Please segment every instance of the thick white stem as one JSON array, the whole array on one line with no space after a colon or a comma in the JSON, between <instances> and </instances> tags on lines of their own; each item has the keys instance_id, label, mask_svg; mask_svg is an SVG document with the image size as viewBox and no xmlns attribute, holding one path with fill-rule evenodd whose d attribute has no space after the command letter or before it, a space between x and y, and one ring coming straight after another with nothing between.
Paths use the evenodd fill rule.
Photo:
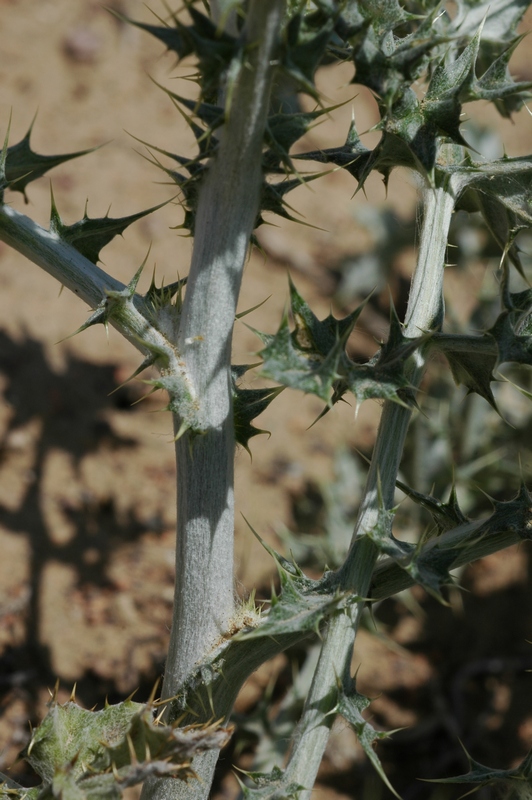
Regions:
<instances>
[{"instance_id":1,"label":"thick white stem","mask_svg":"<svg viewBox=\"0 0 532 800\"><path fill-rule=\"evenodd\" d=\"M242 274L259 208L262 179L262 151L274 60L285 4L284 0L253 0L249 8L244 35L244 57L218 147L203 184L196 216L194 249L181 320L178 346L199 403L200 426L206 431L202 436L183 435L176 443L178 474L178 521L175 604L170 644L163 687L163 697L172 697L200 659L204 659L229 628L234 609L233 547L234 528L233 476L234 472L234 438L230 365L232 334ZM186 785L167 779L151 784L144 794L151 799L207 797L217 756L208 753L193 763L199 780Z\"/></svg>"},{"instance_id":2,"label":"thick white stem","mask_svg":"<svg viewBox=\"0 0 532 800\"><path fill-rule=\"evenodd\" d=\"M228 627L234 605L233 564L233 477L234 443L230 362L232 333L243 269L259 206L262 177L261 158L272 71L271 63L277 44L285 0L266 3L255 0L249 10L245 38L245 58L217 153L208 171L197 210L194 251L181 318L178 347L200 405L199 418L206 433L200 436L186 435L177 441L178 483L178 533L176 606L169 654L165 673L164 696L172 696L198 660L208 653Z\"/></svg>"}]
</instances>

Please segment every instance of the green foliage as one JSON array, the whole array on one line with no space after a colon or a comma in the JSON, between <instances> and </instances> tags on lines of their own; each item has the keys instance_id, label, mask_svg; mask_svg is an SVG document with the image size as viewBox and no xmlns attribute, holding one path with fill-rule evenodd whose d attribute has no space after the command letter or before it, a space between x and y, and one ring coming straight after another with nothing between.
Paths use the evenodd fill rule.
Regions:
<instances>
[{"instance_id":1,"label":"green foliage","mask_svg":"<svg viewBox=\"0 0 532 800\"><path fill-rule=\"evenodd\" d=\"M519 257L515 244L515 238L521 228L528 227L532 222L530 184L532 172L532 163L529 157L505 158L487 163L476 163L467 158L462 166L445 168L459 196L457 206L468 211L480 211L498 245L522 274Z\"/></svg>"},{"instance_id":2,"label":"green foliage","mask_svg":"<svg viewBox=\"0 0 532 800\"><path fill-rule=\"evenodd\" d=\"M26 189L29 183L41 177L51 169L75 158L94 152L95 148L89 149L68 154L45 156L38 154L31 149L30 140L34 121L21 141L8 147L8 132L0 162L0 201L3 201L3 193L6 188L22 193L27 203Z\"/></svg>"},{"instance_id":3,"label":"green foliage","mask_svg":"<svg viewBox=\"0 0 532 800\"><path fill-rule=\"evenodd\" d=\"M342 40L341 51L353 59L355 67L353 82L367 86L377 97L381 118L377 128L382 131L381 141L372 152L361 146L353 126L344 147L298 155L309 160L329 161L347 169L362 186L370 170L377 169L387 179L392 169L404 165L431 178L435 164L438 144L444 136L461 145L466 144L459 130L463 102L479 99L495 100L499 111L506 117L520 108L531 86L530 82L514 82L508 72L508 62L521 37L515 36L515 29L529 3L502 3L495 9L485 3L474 3L474 13L467 3L460 4L460 13L454 21L434 3L426 5L422 14L409 13L397 3L349 2L335 21L335 34ZM420 101L411 87L425 73L430 78L425 96ZM465 41L466 45L456 59L456 46ZM405 36L398 36L395 31L411 28ZM478 79L476 69L486 67Z\"/></svg>"},{"instance_id":4,"label":"green foliage","mask_svg":"<svg viewBox=\"0 0 532 800\"><path fill-rule=\"evenodd\" d=\"M252 788L241 782L241 787L243 796L252 800L298 800L301 791L304 791L305 787L295 782L287 780L284 772L276 766L270 773L252 772L243 773L256 785Z\"/></svg>"},{"instance_id":5,"label":"green foliage","mask_svg":"<svg viewBox=\"0 0 532 800\"><path fill-rule=\"evenodd\" d=\"M187 8L192 24L185 25L175 13L171 15L172 24L166 22L161 26L139 23L120 14L115 14L121 19L151 34L161 41L179 60L192 55L196 56L201 80L198 81L203 97L215 96L221 80L235 58L239 57L240 51L237 39L215 25L211 19L189 3Z\"/></svg>"},{"instance_id":6,"label":"green foliage","mask_svg":"<svg viewBox=\"0 0 532 800\"><path fill-rule=\"evenodd\" d=\"M432 342L434 346L443 352L449 362L454 377L457 383L465 385L469 392L475 392L483 397L497 410L491 384L495 379L494 370L503 363L532 364L532 339L528 331L529 309L523 312L517 309L503 311L491 328L482 335L475 336L435 334Z\"/></svg>"},{"instance_id":7,"label":"green foliage","mask_svg":"<svg viewBox=\"0 0 532 800\"><path fill-rule=\"evenodd\" d=\"M348 340L363 309L363 304L343 319L337 319L331 314L320 322L290 281L290 302L295 328L291 333L287 313L283 317L280 327L275 335L266 334L255 331L266 346L261 352L263 375L288 387L314 394L331 406L341 400L346 392L350 391L359 403L367 399L387 399L404 404L402 392L410 386L404 364L422 342L424 338L408 339L403 335L400 322L392 308L390 335L378 354L366 364L358 365L351 360L347 352Z\"/></svg>"},{"instance_id":8,"label":"green foliage","mask_svg":"<svg viewBox=\"0 0 532 800\"><path fill-rule=\"evenodd\" d=\"M195 753L223 745L230 733L227 729L214 726L186 730L159 722L154 706L127 701L114 705L107 705L102 711L87 711L72 701L61 705L54 699L44 720L33 732L30 741L23 754L42 780L41 784L30 790L13 788L12 782L0 784L0 795L4 798L61 798L65 800L89 800L97 798L119 799L126 788L142 783L149 777L170 776L185 782L196 778L190 764Z\"/></svg>"},{"instance_id":9,"label":"green foliage","mask_svg":"<svg viewBox=\"0 0 532 800\"><path fill-rule=\"evenodd\" d=\"M461 128L464 103L480 100L492 102L503 117L510 117L530 96L532 81L514 81L509 70L510 59L521 39L516 29L529 3L524 0L458 0L454 18L435 0L319 0L289 3L273 54L265 68L271 71L272 99L262 134L254 227L262 225L273 214L294 221L286 195L322 175L297 172L295 158L346 169L361 189L372 171L380 172L386 184L393 169L403 166L415 172L425 192L444 192L458 210L481 214L502 257L498 315L481 333L447 331L448 319L417 326L417 336L408 336L392 303L388 337L365 363L357 363L350 353L350 338L366 304L337 319L332 313L320 321L290 281L288 307L275 334L256 331L262 342L260 373L276 385L247 390L240 384L250 365L226 366L227 387L233 407L235 442L249 450L252 437L265 432L252 424L285 387L316 395L325 405L324 414L351 391L357 403L370 399L390 402L410 416L428 352L443 353L455 380L497 408L492 383L501 364L532 365L532 289L512 290L511 265L522 278L526 273L518 244L519 231L532 226L531 157L474 160ZM171 725L155 721L152 706L126 702L95 713L54 701L45 720L34 732L24 755L44 782L33 791L4 784L5 796L74 799L120 796L122 789L151 777L192 778L191 759L195 752L222 746L229 732L215 727L181 728L193 718L203 723L227 716L240 686L259 665L292 644L320 637L339 615L350 615L376 596L387 579L397 588L417 584L442 601L454 567L497 547L492 542L530 539L532 498L524 485L513 501L496 501L490 517L473 521L461 509L454 488L447 503L397 481L397 486L431 515L433 525L418 543L404 542L394 532L393 495L403 434L393 430L380 464L370 474L378 477L360 503L361 517L371 505L372 516L350 545L332 548L334 574L321 564L322 578L315 579L265 545L279 568L280 593L273 591L267 608L242 616L196 664L181 684L168 709ZM139 346L144 358L135 375L152 365L160 372L148 384L167 393L178 437L186 435L192 458L198 435L211 433L181 345L184 279L158 288L153 280L145 296L136 292L144 263L125 287L95 267L102 249L132 223L161 206L120 218L83 219L71 225L63 224L53 199L49 231L37 230L72 260L83 256L94 283L92 314L79 330L110 322ZM247 4L230 0L219 3L221 22L191 2L155 25L122 18L158 39L180 60L195 58L199 95L195 101L163 89L193 132L198 151L190 158L147 144L151 160L179 188L184 214L178 227L208 238L210 230L197 231L198 209L209 168L222 152L224 126L232 120L234 94L261 43L245 39ZM337 146L294 154L293 149L317 121L335 110L324 106L314 80L319 67L341 62L352 65L352 82L369 88L376 100L380 117L375 129L382 136L373 150L364 145L353 121ZM7 136L0 163L0 232L9 243L16 241L12 216L4 201L5 190L22 192L51 168L86 152L41 157L30 148L31 128L21 142L10 147ZM355 680L344 678L328 688L336 700L334 709L352 725L368 758L390 789L373 745L388 734L375 731L364 715L370 702L356 691ZM252 798L296 798L312 788L292 779L292 771L275 767L269 772L248 772L256 787L243 786L243 795ZM530 779L530 756L515 770L492 770L472 761L469 774L445 781L478 784ZM297 94L306 94L317 103L313 111L302 110ZM302 738L296 740L291 758L313 758L313 753L300 755ZM431 241L447 241L447 229L433 233ZM387 481L387 502L383 500L381 477ZM434 264L432 275L443 273L443 264ZM244 241L256 242L254 233L247 230ZM329 725L329 709L319 724ZM389 249L386 236L380 261ZM360 588L372 585L372 597ZM193 340L203 342L201 329Z\"/></svg>"},{"instance_id":10,"label":"green foliage","mask_svg":"<svg viewBox=\"0 0 532 800\"><path fill-rule=\"evenodd\" d=\"M370 700L356 691L356 683L353 679L348 687L340 686L337 712L351 724L363 749L372 765L387 787L395 796L399 797L387 778L377 754L373 745L380 740L387 738L390 734L382 731L376 731L368 721L364 718L363 713L370 706Z\"/></svg>"},{"instance_id":11,"label":"green foliage","mask_svg":"<svg viewBox=\"0 0 532 800\"><path fill-rule=\"evenodd\" d=\"M83 218L79 221L70 225L65 225L62 221L58 211L52 194L51 216L50 223L50 232L56 235L63 241L71 245L79 252L95 264L100 260L100 251L118 235L121 235L128 226L147 215L156 211L167 203L162 203L149 209L121 218L112 218L107 215L102 218L89 218L86 209Z\"/></svg>"},{"instance_id":12,"label":"green foliage","mask_svg":"<svg viewBox=\"0 0 532 800\"><path fill-rule=\"evenodd\" d=\"M442 784L461 784L473 786L472 791L484 786L493 786L511 796L515 794L517 797L528 796L532 779L532 751L525 758L517 767L510 769L495 769L487 767L474 760L467 754L471 770L466 774L454 777L435 779L430 782Z\"/></svg>"},{"instance_id":13,"label":"green foliage","mask_svg":"<svg viewBox=\"0 0 532 800\"><path fill-rule=\"evenodd\" d=\"M247 371L253 367L244 365L232 368L233 388L233 408L236 443L244 447L251 454L249 447L249 440L258 434L268 434L268 431L261 430L251 424L253 419L260 415L270 404L275 397L282 391L282 387L278 388L246 389L240 388L237 384L238 379Z\"/></svg>"},{"instance_id":14,"label":"green foliage","mask_svg":"<svg viewBox=\"0 0 532 800\"><path fill-rule=\"evenodd\" d=\"M281 589L280 597L273 590L270 602L270 610L262 622L250 630L238 635L248 641L265 637L274 639L285 634L298 634L319 633L322 623L340 609L360 601L361 597L340 592L335 579L328 573L319 581L309 579L295 562L291 562L281 556L271 548L254 532L261 543L275 560L278 567Z\"/></svg>"}]
</instances>

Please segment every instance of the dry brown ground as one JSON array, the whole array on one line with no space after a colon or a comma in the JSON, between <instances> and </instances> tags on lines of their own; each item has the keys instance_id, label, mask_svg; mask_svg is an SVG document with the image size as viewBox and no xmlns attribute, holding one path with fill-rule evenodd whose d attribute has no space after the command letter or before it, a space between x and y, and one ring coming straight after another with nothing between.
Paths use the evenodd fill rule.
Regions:
<instances>
[{"instance_id":1,"label":"dry brown ground","mask_svg":"<svg viewBox=\"0 0 532 800\"><path fill-rule=\"evenodd\" d=\"M162 403L156 396L132 407L146 388L137 383L110 394L137 366L138 354L112 330L108 342L100 329L62 341L84 321L86 310L36 267L0 244L0 568L0 770L12 763L28 735L27 719L43 715L48 687L58 677L66 695L76 680L80 699L88 705L122 696L139 686L146 693L162 667L168 636L173 586L174 467L170 417L154 413ZM158 173L135 151L146 152L125 131L168 150L191 153L192 137L165 94L155 88L149 76L193 97L194 84L174 78L191 73L186 65L176 70L157 42L141 32L121 24L92 0L0 0L0 126L4 131L12 108L11 142L19 141L39 108L32 141L37 152L57 153L109 143L89 157L62 166L51 175L57 205L66 223L81 218L87 197L90 216L130 214L174 196L175 187L158 184ZM442 610L419 595L430 616L417 619L397 604L386 621L395 646L362 631L355 660L361 664L360 689L380 698L373 704L378 721L393 728L420 722L398 746L402 764L418 753L409 771L423 773L419 745L443 746L466 702L476 702L483 726L496 734L490 749L496 752L519 725L520 751L532 742L532 702L529 679L523 674L531 606L525 553L510 551L473 567L466 582L472 592L463 602L473 614ZM284 393L260 422L273 436L253 440L253 463L244 451L237 454L237 507L276 547L279 526L292 524L292 499L310 483L330 478L333 455L339 446L370 448L380 407L365 403L356 419L351 406L338 407L317 426L306 430L322 408L317 400ZM256 328L272 331L280 318L287 296L286 265L317 313L328 313L330 277L324 266L366 245L353 220L354 209L365 201L345 174L335 173L322 180L319 189L298 188L289 201L322 231L287 223L260 233L267 255L254 254L247 265L241 301L242 310L270 297L250 320ZM186 273L192 243L168 228L181 223L181 208L172 203L134 226L103 252L105 267L127 282L151 246L149 261L168 282ZM338 726L323 772L323 793L353 796L361 768L361 754L345 726ZM237 578L240 591L267 586L273 566L237 516ZM349 85L350 70L320 78L330 104L353 99L360 131L377 121L373 101ZM9 201L44 225L49 215L49 180L44 178L29 187L29 206L16 194ZM530 119L523 111L515 124L497 122L510 155L526 152L532 140ZM337 143L349 124L351 102L309 135L310 145ZM415 194L402 175L393 176L388 201L406 219L413 209ZM288 669L283 656L253 679L239 702L239 709L250 708L275 672ZM243 325L236 325L235 362L249 361L258 341ZM369 317L357 348L370 353L374 336L386 335L384 316ZM154 19L139 0L115 0L108 4L140 20ZM373 177L366 188L369 202L385 202L382 187ZM524 44L519 57L521 71L530 73L530 45ZM451 685L454 706L447 708L442 684ZM480 108L478 113L491 122L492 111ZM499 666L485 663L491 657L502 659ZM367 776L366 789L376 790Z\"/></svg>"}]
</instances>

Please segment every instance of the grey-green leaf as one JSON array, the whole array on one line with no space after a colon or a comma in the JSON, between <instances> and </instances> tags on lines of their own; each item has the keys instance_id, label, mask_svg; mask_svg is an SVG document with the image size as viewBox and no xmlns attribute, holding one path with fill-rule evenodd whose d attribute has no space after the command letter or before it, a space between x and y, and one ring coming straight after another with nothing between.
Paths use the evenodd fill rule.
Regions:
<instances>
[{"instance_id":1,"label":"grey-green leaf","mask_svg":"<svg viewBox=\"0 0 532 800\"><path fill-rule=\"evenodd\" d=\"M97 263L100 259L100 251L118 235L122 235L125 229L134 222L161 208L171 201L166 201L153 207L137 213L119 218L112 218L107 216L100 218L89 218L86 212L82 220L66 226L61 219L52 196L52 204L50 224L50 231L72 246L93 263Z\"/></svg>"},{"instance_id":2,"label":"grey-green leaf","mask_svg":"<svg viewBox=\"0 0 532 800\"><path fill-rule=\"evenodd\" d=\"M397 797L399 796L387 778L379 758L374 748L374 744L390 735L385 732L376 731L363 716L362 712L370 706L370 700L356 691L355 680L350 687L341 687L339 699L336 710L345 720L351 724L364 751L377 773L391 792Z\"/></svg>"},{"instance_id":3,"label":"grey-green leaf","mask_svg":"<svg viewBox=\"0 0 532 800\"><path fill-rule=\"evenodd\" d=\"M53 155L41 155L33 151L30 144L33 123L24 138L18 143L7 148L5 164L3 166L3 174L4 186L14 191L21 192L26 200L26 189L29 183L43 176L47 171L68 161L95 151L98 147L88 149L67 154Z\"/></svg>"}]
</instances>

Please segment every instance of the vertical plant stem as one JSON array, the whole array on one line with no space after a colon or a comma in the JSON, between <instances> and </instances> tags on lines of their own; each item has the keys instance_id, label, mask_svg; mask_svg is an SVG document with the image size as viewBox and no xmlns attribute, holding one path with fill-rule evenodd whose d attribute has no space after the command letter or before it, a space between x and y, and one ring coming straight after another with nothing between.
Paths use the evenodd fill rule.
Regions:
<instances>
[{"instance_id":1,"label":"vertical plant stem","mask_svg":"<svg viewBox=\"0 0 532 800\"><path fill-rule=\"evenodd\" d=\"M184 435L176 442L178 515L174 614L162 696L171 698L192 669L215 645L228 628L234 609L233 547L234 527L234 438L230 365L232 333L243 268L259 207L262 178L262 156L263 136L268 111L273 65L285 4L285 0L253 0L249 8L243 39L243 59L216 155L211 163L200 194L195 227L195 242L180 326L178 346L200 405L199 414L205 433L199 436ZM153 783L144 795L151 798L202 797L208 795L217 754L208 753L193 762L199 780L186 785L166 778ZM180 420L175 418L175 429L179 430Z\"/></svg>"},{"instance_id":2,"label":"vertical plant stem","mask_svg":"<svg viewBox=\"0 0 532 800\"><path fill-rule=\"evenodd\" d=\"M200 196L195 227L195 243L180 325L178 349L183 358L200 407L199 415L206 433L200 436L183 435L176 443L178 474L178 532L176 592L173 625L163 691L166 697L172 696L197 661L208 652L227 629L234 605L233 564L233 534L234 530L233 477L234 445L230 369L231 340L243 269L258 210L262 178L261 157L272 70L271 63L277 44L284 0L278 0L265 4L255 0L248 13L244 61L218 151L210 167Z\"/></svg>"},{"instance_id":3,"label":"vertical plant stem","mask_svg":"<svg viewBox=\"0 0 532 800\"><path fill-rule=\"evenodd\" d=\"M346 687L350 685L353 646L364 603L360 602L331 621L302 717L295 734L293 749L287 767L286 781L306 787L299 800L310 797L335 715L338 693L337 686L340 679ZM412 409L387 401L384 406L364 493L348 557L340 572L341 587L362 597L367 596L378 553L377 547L363 534L376 525L380 506L389 509L393 507L395 483ZM412 283L405 323L405 335L413 338L422 332L440 327L442 319L442 288L445 252L454 199L446 186L427 188L423 191L424 213L417 264ZM413 386L419 386L424 363L422 348L412 359L410 380Z\"/></svg>"}]
</instances>

